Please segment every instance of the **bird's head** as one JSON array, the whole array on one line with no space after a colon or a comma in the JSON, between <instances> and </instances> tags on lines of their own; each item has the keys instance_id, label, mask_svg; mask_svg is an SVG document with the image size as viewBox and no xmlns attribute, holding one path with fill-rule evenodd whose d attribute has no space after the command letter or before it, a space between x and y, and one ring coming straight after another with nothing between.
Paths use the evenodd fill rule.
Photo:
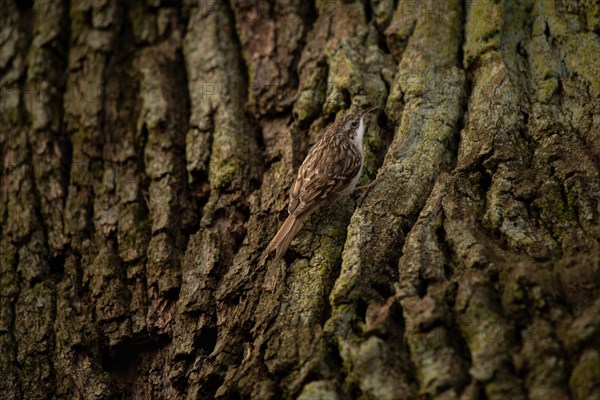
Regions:
<instances>
[{"instance_id":1,"label":"bird's head","mask_svg":"<svg viewBox=\"0 0 600 400\"><path fill-rule=\"evenodd\" d=\"M358 112L350 113L346 115L336 122L337 128L336 130L341 134L346 136L353 140L355 140L359 146L362 146L362 140L364 133L364 117L370 112L380 107L378 106L374 106Z\"/></svg>"}]
</instances>

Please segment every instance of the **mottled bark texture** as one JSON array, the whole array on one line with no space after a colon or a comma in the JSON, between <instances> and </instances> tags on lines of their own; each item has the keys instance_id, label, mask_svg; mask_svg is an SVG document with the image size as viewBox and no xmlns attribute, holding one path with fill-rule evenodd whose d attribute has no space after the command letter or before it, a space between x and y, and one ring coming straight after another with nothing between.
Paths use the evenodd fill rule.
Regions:
<instances>
[{"instance_id":1,"label":"mottled bark texture","mask_svg":"<svg viewBox=\"0 0 600 400\"><path fill-rule=\"evenodd\" d=\"M600 399L600 4L593 0L374 0L363 2L231 0L227 1L5 0L0 2L0 221L0 391L2 399L244 399ZM286 215L287 192L297 167L325 127L347 109L381 105L368 127L363 184L379 175L379 183L361 199L355 195L315 214L301 231L282 262L257 267L258 257Z\"/></svg>"}]
</instances>

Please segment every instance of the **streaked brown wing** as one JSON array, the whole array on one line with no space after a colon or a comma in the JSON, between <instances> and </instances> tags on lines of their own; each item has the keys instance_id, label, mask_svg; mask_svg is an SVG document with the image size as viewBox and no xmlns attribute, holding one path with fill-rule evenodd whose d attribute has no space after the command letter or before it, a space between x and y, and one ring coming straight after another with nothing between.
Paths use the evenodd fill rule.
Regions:
<instances>
[{"instance_id":1,"label":"streaked brown wing","mask_svg":"<svg viewBox=\"0 0 600 400\"><path fill-rule=\"evenodd\" d=\"M348 186L354 177L359 173L362 162L359 151L352 143L343 142L341 138L325 138L314 146L299 169L297 177L290 191L290 200L288 212L297 217L307 212L312 212L321 206L336 200Z\"/></svg>"}]
</instances>

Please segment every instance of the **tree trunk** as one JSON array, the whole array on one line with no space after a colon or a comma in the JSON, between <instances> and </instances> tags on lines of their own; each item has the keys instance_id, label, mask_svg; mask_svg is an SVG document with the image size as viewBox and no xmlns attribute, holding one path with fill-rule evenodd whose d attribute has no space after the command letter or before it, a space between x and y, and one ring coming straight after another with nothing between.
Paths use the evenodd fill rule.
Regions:
<instances>
[{"instance_id":1,"label":"tree trunk","mask_svg":"<svg viewBox=\"0 0 600 400\"><path fill-rule=\"evenodd\" d=\"M0 391L3 399L244 399L600 399L600 7L593 0L455 0L350 2L287 0L273 5L266 1L20 1L0 1L0 194ZM366 134L363 185L379 175L380 181L362 197L354 195L316 213L301 230L282 262L257 266L260 254L285 218L289 188L299 164L328 124L348 109L381 105Z\"/></svg>"}]
</instances>

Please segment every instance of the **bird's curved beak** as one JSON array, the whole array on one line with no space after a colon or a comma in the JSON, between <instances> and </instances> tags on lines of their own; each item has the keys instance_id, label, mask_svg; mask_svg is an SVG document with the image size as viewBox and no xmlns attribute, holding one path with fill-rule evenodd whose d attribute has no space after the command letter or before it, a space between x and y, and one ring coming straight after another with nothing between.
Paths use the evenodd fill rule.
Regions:
<instances>
[{"instance_id":1,"label":"bird's curved beak","mask_svg":"<svg viewBox=\"0 0 600 400\"><path fill-rule=\"evenodd\" d=\"M360 116L361 114L361 118L368 114L370 112L381 107L377 106L372 106L374 107L370 107L362 111L361 110Z\"/></svg>"}]
</instances>

